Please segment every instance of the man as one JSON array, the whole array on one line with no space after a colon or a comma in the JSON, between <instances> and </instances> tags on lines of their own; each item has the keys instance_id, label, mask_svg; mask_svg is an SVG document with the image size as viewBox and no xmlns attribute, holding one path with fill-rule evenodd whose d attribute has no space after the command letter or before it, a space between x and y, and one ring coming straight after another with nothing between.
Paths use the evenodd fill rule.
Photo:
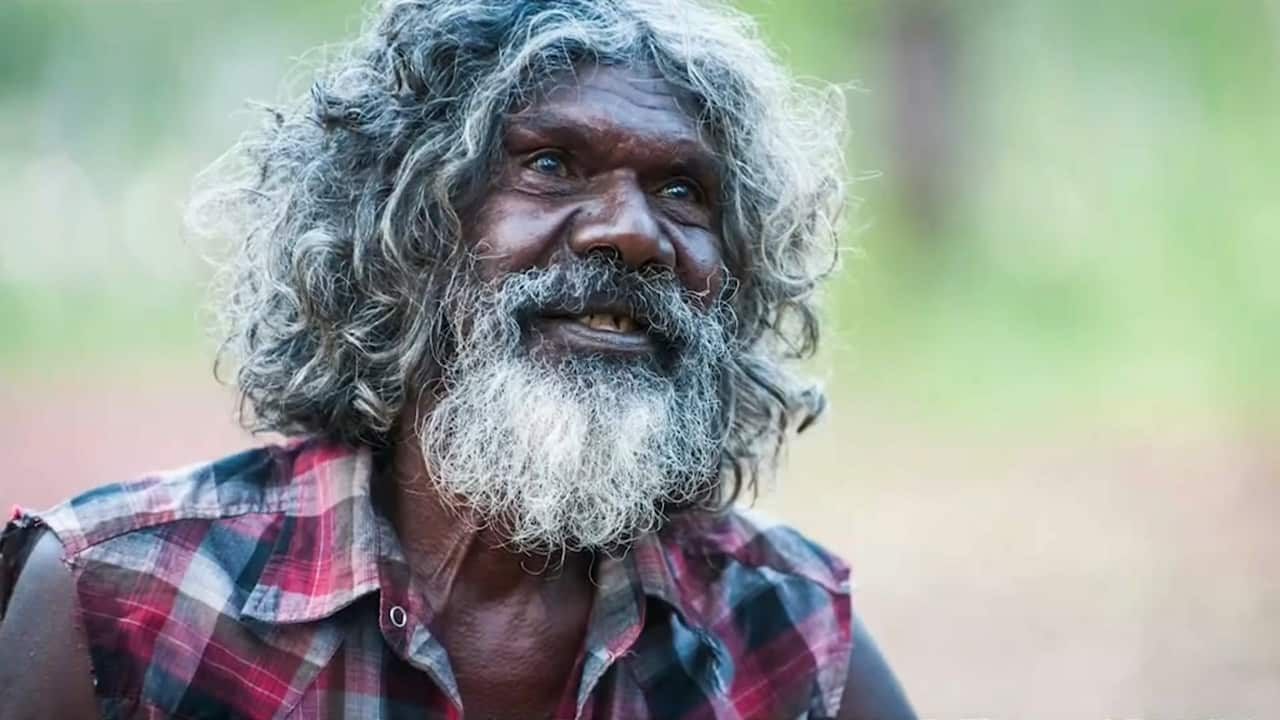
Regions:
<instances>
[{"instance_id":1,"label":"man","mask_svg":"<svg viewBox=\"0 0 1280 720\"><path fill-rule=\"evenodd\" d=\"M43 514L18 513L2 541L7 614L0 628L0 716L9 717L797 718L900 718L912 715L894 679L852 613L845 565L795 532L727 507L769 471L786 434L817 416L822 396L783 369L783 357L810 355L819 337L813 293L833 260L840 194L837 118L830 105L795 88L737 16L687 0L386 0L366 36L322 75L305 102L279 111L208 176L191 209L196 228L238 241L225 286L226 344L254 427L299 438L193 468L92 491Z\"/></svg>"}]
</instances>

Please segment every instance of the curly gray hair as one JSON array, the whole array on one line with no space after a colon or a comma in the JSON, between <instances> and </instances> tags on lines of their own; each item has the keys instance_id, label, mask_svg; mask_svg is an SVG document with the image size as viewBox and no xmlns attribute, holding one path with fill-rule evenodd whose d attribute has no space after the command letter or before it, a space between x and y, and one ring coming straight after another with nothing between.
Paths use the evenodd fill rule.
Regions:
<instances>
[{"instance_id":1,"label":"curly gray hair","mask_svg":"<svg viewBox=\"0 0 1280 720\"><path fill-rule=\"evenodd\" d=\"M465 211L485 190L499 153L505 116L532 97L541 79L584 62L650 65L697 101L697 121L723 163L722 237L733 290L728 300L735 317L733 358L722 383L725 440L721 466L735 478L731 496L770 466L792 425L803 427L822 411L822 393L784 369L784 360L812 355L820 338L814 291L837 260L837 220L843 189L840 132L844 123L839 93L829 88L809 89L793 81L758 39L752 21L733 10L692 0L384 0L363 35L321 70L308 98L270 111L266 126L248 135L205 175L194 196L187 220L198 234L236 241L236 251L225 269L221 311L225 327L223 352L237 362L236 383L254 413L244 421L251 429L324 435L345 442L386 445L401 412L423 386L425 361L448 351L440 304L469 256L462 242Z\"/></svg>"}]
</instances>

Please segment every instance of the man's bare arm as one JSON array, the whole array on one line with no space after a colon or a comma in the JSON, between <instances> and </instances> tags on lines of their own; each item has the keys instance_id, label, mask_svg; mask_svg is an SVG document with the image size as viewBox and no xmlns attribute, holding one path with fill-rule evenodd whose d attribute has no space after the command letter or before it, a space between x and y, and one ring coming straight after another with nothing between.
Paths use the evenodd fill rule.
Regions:
<instances>
[{"instance_id":1,"label":"man's bare arm","mask_svg":"<svg viewBox=\"0 0 1280 720\"><path fill-rule=\"evenodd\" d=\"M838 720L916 720L916 715L906 698L902 688L859 618L855 617L853 632L854 647L849 669L848 678L842 699Z\"/></svg>"},{"instance_id":2,"label":"man's bare arm","mask_svg":"<svg viewBox=\"0 0 1280 720\"><path fill-rule=\"evenodd\" d=\"M97 718L90 660L83 631L78 622L74 583L70 570L62 563L62 547L52 532L44 532L36 542L19 574L9 605L0 624L0 720L27 720Z\"/></svg>"}]
</instances>

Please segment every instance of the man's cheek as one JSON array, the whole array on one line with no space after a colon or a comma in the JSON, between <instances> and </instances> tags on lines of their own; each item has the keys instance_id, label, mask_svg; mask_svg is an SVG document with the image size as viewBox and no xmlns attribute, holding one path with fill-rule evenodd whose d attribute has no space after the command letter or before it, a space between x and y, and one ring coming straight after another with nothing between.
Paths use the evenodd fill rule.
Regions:
<instances>
[{"instance_id":1,"label":"man's cheek","mask_svg":"<svg viewBox=\"0 0 1280 720\"><path fill-rule=\"evenodd\" d=\"M474 254L477 259L476 267L481 278L487 281L494 281L506 275L548 265L561 247L565 227L572 214L571 208L524 195L513 191L496 191L476 212L467 235Z\"/></svg>"}]
</instances>

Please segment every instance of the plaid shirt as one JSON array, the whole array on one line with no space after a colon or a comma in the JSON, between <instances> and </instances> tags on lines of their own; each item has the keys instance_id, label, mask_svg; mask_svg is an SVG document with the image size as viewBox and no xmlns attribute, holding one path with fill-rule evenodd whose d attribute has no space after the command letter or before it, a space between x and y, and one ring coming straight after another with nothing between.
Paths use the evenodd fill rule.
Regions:
<instances>
[{"instance_id":1,"label":"plaid shirt","mask_svg":"<svg viewBox=\"0 0 1280 720\"><path fill-rule=\"evenodd\" d=\"M462 702L446 651L431 631L432 617L389 524L370 500L372 453L309 441L243 452L213 463L97 489L38 515L19 513L9 532L44 524L60 537L76 581L101 713L107 718L424 718L461 718ZM602 559L583 651L555 718L815 718L835 716L851 653L851 610L847 568L793 530L743 512L680 516L659 534L644 537L623 556Z\"/></svg>"}]
</instances>

